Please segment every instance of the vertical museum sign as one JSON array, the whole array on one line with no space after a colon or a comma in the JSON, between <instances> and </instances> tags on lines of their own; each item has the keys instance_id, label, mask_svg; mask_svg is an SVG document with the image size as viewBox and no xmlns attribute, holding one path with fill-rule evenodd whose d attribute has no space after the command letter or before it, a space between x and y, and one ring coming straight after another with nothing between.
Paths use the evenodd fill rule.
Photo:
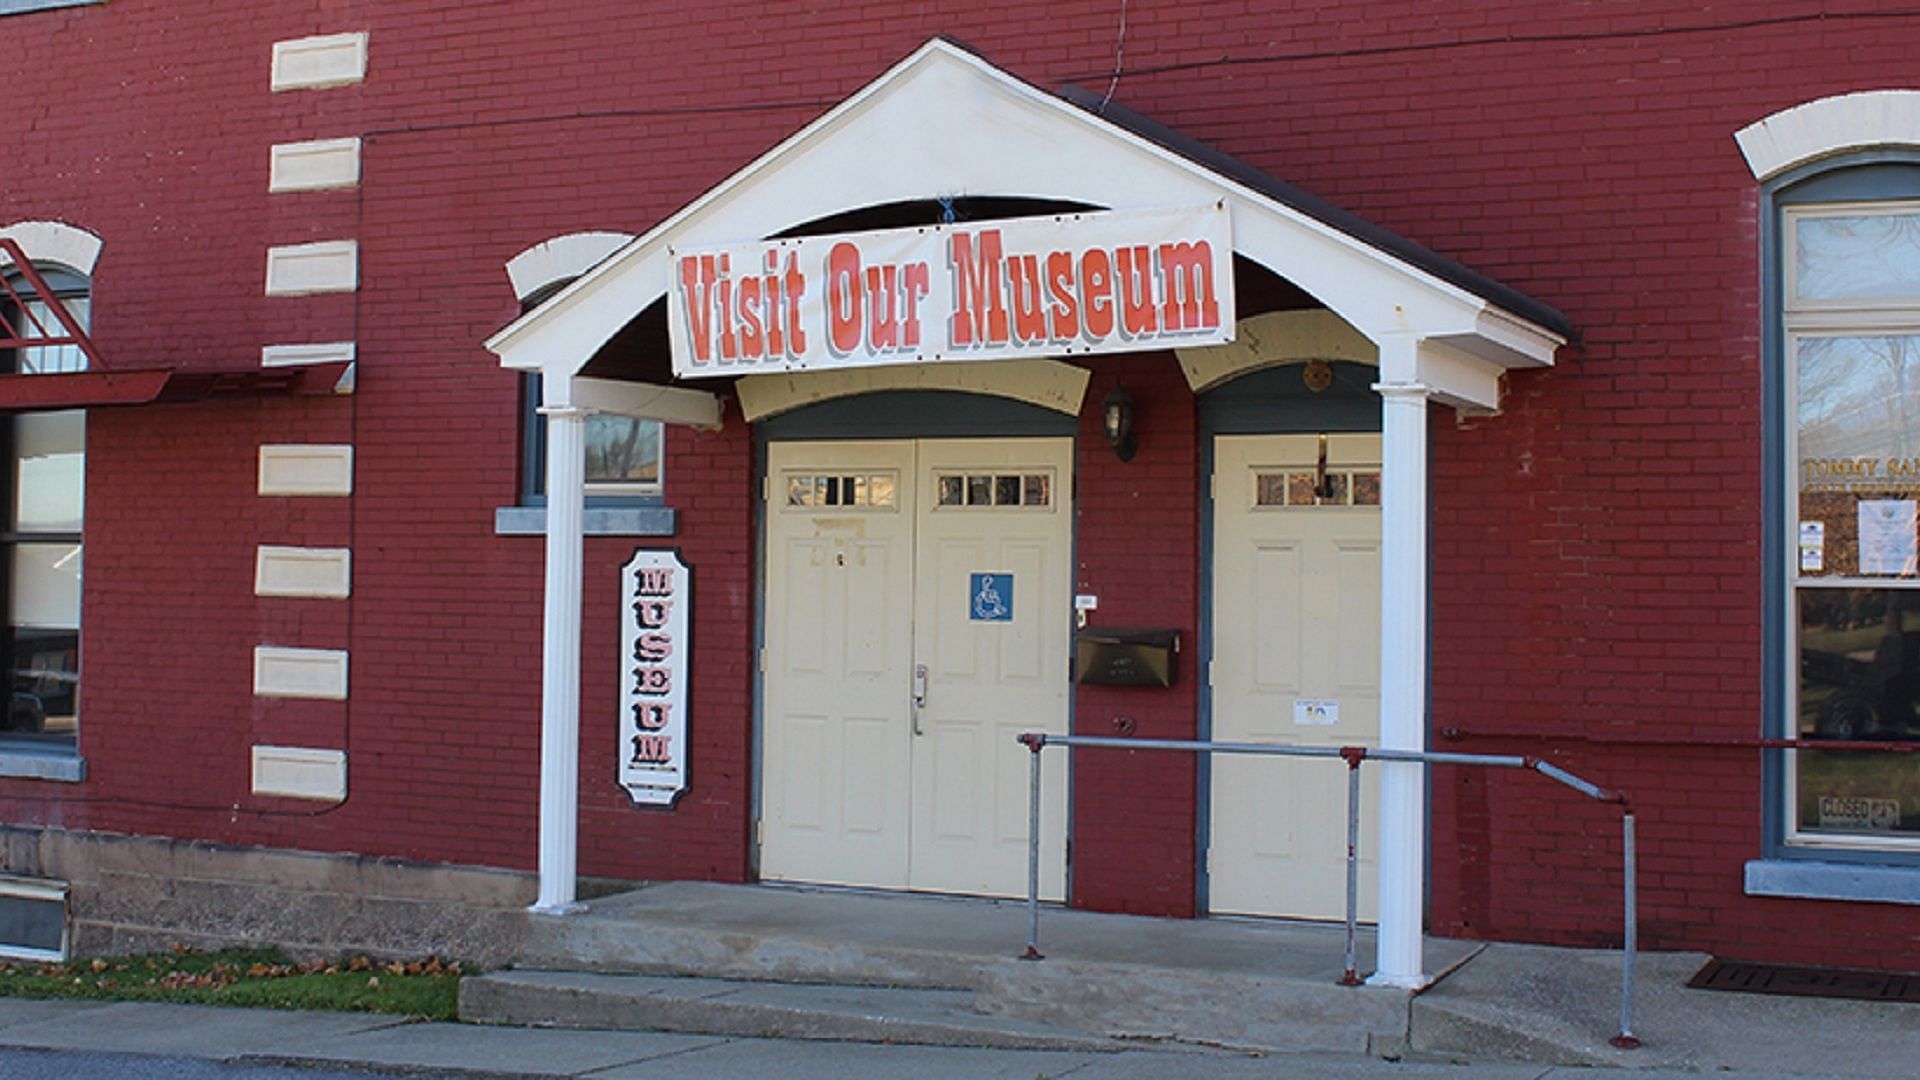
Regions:
<instances>
[{"instance_id":1,"label":"vertical museum sign","mask_svg":"<svg viewBox=\"0 0 1920 1080\"><path fill-rule=\"evenodd\" d=\"M622 571L622 663L618 757L619 782L636 804L670 806L686 790L686 737L691 573L677 550L641 550L637 551Z\"/></svg>"}]
</instances>

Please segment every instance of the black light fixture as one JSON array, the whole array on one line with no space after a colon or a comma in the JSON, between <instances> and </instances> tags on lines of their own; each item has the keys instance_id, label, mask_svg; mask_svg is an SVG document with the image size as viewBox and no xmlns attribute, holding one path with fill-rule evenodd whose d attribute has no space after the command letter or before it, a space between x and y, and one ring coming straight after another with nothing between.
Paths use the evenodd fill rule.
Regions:
<instances>
[{"instance_id":1,"label":"black light fixture","mask_svg":"<svg viewBox=\"0 0 1920 1080\"><path fill-rule=\"evenodd\" d=\"M1131 461L1137 450L1137 443L1134 432L1134 401L1117 383L1106 397L1103 406L1103 424L1105 435L1117 458L1121 461Z\"/></svg>"}]
</instances>

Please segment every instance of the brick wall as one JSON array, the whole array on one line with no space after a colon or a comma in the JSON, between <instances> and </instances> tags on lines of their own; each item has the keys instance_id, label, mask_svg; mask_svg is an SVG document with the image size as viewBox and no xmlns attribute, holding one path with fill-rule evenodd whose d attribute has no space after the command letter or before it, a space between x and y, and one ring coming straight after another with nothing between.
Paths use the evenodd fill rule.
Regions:
<instances>
[{"instance_id":1,"label":"brick wall","mask_svg":"<svg viewBox=\"0 0 1920 1080\"><path fill-rule=\"evenodd\" d=\"M1076 592L1098 595L1100 607L1090 617L1093 626L1177 628L1183 641L1179 678L1171 688L1078 686L1074 703L1075 733L1106 736L1125 734L1124 719L1138 738L1196 738L1198 591L1199 476L1194 398L1168 353L1106 360L1087 388L1077 453ZM1073 901L1077 906L1154 915L1190 915L1195 911L1196 767L1191 755L1107 750L1075 750L1073 779ZM1102 429L1102 403L1117 381L1134 398L1138 453L1123 463L1111 451Z\"/></svg>"},{"instance_id":2,"label":"brick wall","mask_svg":"<svg viewBox=\"0 0 1920 1080\"><path fill-rule=\"evenodd\" d=\"M57 217L103 236L94 327L109 357L250 367L268 342L358 340L361 390L349 399L172 406L97 415L90 421L85 784L0 783L5 820L521 867L532 865L538 725L539 541L493 536L490 513L516 492L515 382L477 344L516 310L500 264L530 243L582 228L645 230L939 32L1038 84L1108 85L1116 28L1113 2L1049 4L1042 34L1027 10L952 3L728 8L723 4L440 5L343 0L275 4L116 2L3 19L9 46L33 68L8 88L13 128L0 220ZM1834 92L1911 85L1914 18L1884 3L1433 4L1387 0L1346 6L1134 5L1116 99L1563 309L1580 334L1555 371L1516 375L1502 416L1437 431L1434 449L1434 721L1468 749L1536 752L1634 794L1641 811L1648 943L1788 958L1913 967L1920 916L1906 909L1745 898L1739 864L1760 851L1760 771L1751 751L1663 748L1658 740L1747 738L1759 730L1759 317L1756 192L1730 134L1773 110ZM752 466L746 427L735 417L718 435L674 434L666 474L697 588L692 791L673 814L630 810L611 782L612 632L592 632L631 542L589 544L582 814L583 873L741 878L747 869ZM1530 777L1441 773L1435 779L1433 926L1444 932L1568 942L1611 940L1613 819ZM1099 361L1091 402L1120 374L1141 406L1142 456L1121 467L1083 424L1079 586L1102 595L1101 621L1194 624L1198 563L1192 407L1164 357ZM1193 777L1187 768L1089 756L1076 785L1076 902L1174 914L1192 909ZM325 812L247 795L246 747L293 737L350 748L352 797ZM360 453L356 497L291 504L252 494L253 448L283 438L353 441ZM248 648L281 634L352 649L349 703L262 702L248 691ZM254 542L352 544L356 586L350 602L256 601L247 585ZM272 40L349 29L372 32L368 81L322 94L265 92ZM355 296L269 300L260 290L264 246L354 235L365 286ZM360 133L365 181L357 191L267 198L268 145ZM1101 732L1124 710L1145 734L1192 734L1192 680L1158 697L1079 690L1077 724Z\"/></svg>"}]
</instances>

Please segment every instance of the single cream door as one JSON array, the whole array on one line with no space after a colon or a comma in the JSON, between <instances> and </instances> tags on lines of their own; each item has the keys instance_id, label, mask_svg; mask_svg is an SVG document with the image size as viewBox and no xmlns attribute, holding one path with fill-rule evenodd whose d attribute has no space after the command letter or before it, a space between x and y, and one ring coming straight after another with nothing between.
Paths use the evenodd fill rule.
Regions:
<instances>
[{"instance_id":1,"label":"single cream door","mask_svg":"<svg viewBox=\"0 0 1920 1080\"><path fill-rule=\"evenodd\" d=\"M1071 439L776 443L769 446L760 875L772 879L1005 896L1025 894L1029 755L1014 739L1023 730L1066 732L1071 599ZM1066 796L1064 751L1048 753L1043 819L1043 897L1063 898Z\"/></svg>"},{"instance_id":2,"label":"single cream door","mask_svg":"<svg viewBox=\"0 0 1920 1080\"><path fill-rule=\"evenodd\" d=\"M908 723L908 689L913 661L914 445L897 442L770 443L768 457L761 873L764 878L901 888L908 886L912 736Z\"/></svg>"},{"instance_id":3,"label":"single cream door","mask_svg":"<svg viewBox=\"0 0 1920 1080\"><path fill-rule=\"evenodd\" d=\"M1380 438L1370 435L1219 436L1215 444L1212 723L1216 741L1341 746L1379 744ZM1213 757L1208 865L1210 911L1338 919L1344 915L1347 771L1342 761L1222 755ZM1371 920L1376 907L1377 766L1362 767L1360 917Z\"/></svg>"},{"instance_id":4,"label":"single cream door","mask_svg":"<svg viewBox=\"0 0 1920 1080\"><path fill-rule=\"evenodd\" d=\"M1001 896L1026 894L1029 755L1014 739L1022 731L1066 732L1071 598L1070 439L922 441L919 445L919 518L916 571L915 665L924 666L924 697L913 742L913 818L910 881L914 889ZM1043 761L1042 897L1063 898L1067 752L1051 749Z\"/></svg>"}]
</instances>

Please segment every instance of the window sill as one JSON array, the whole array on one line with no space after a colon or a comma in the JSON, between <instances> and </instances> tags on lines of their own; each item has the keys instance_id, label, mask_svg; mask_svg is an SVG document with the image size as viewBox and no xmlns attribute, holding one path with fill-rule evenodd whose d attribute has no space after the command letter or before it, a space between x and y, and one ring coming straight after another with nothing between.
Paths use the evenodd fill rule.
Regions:
<instances>
[{"instance_id":1,"label":"window sill","mask_svg":"<svg viewBox=\"0 0 1920 1080\"><path fill-rule=\"evenodd\" d=\"M589 536L674 536L677 530L677 513L674 508L662 506L638 506L634 507L587 507L583 513L583 533ZM501 536L541 536L546 532L546 509L542 507L513 506L496 508L495 516L495 534Z\"/></svg>"},{"instance_id":2,"label":"window sill","mask_svg":"<svg viewBox=\"0 0 1920 1080\"><path fill-rule=\"evenodd\" d=\"M18 746L0 746L0 777L26 778L65 782L79 782L85 779L85 759L76 754L25 748Z\"/></svg>"},{"instance_id":3,"label":"window sill","mask_svg":"<svg viewBox=\"0 0 1920 1080\"><path fill-rule=\"evenodd\" d=\"M1801 860L1751 860L1745 864L1745 891L1747 895L1920 905L1920 867L1895 867Z\"/></svg>"}]
</instances>

